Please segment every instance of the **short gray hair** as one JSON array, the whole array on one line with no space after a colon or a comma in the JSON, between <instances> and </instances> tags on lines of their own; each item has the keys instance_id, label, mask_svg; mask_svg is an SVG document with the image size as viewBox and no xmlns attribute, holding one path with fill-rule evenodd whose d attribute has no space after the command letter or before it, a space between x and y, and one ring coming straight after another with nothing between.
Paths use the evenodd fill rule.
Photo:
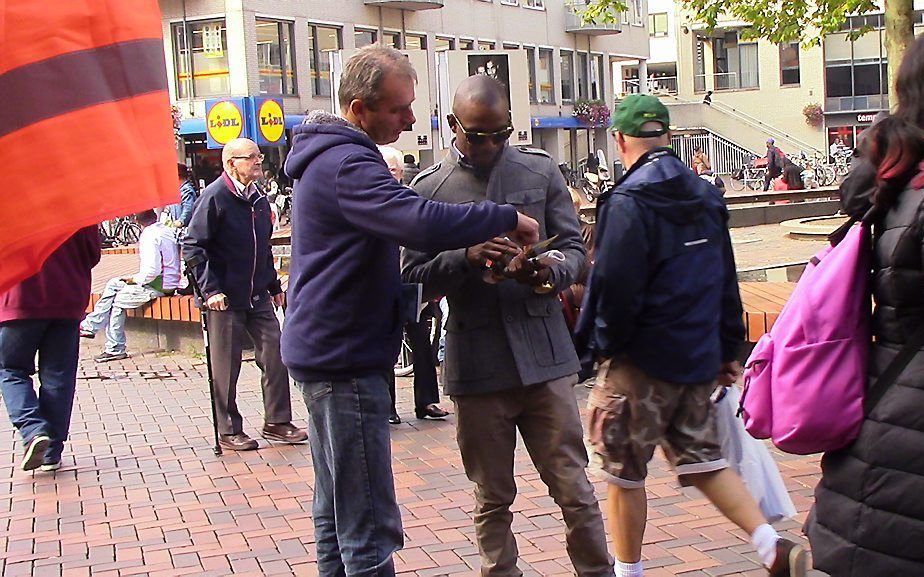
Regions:
<instances>
[{"instance_id":1,"label":"short gray hair","mask_svg":"<svg viewBox=\"0 0 924 577\"><path fill-rule=\"evenodd\" d=\"M360 100L368 107L374 109L384 97L380 92L384 78L389 73L393 73L411 78L416 82L417 74L407 57L396 49L380 45L370 45L359 50L354 56L350 58L343 70L340 80L339 89L339 102L341 109L345 110L353 100Z\"/></svg>"}]
</instances>

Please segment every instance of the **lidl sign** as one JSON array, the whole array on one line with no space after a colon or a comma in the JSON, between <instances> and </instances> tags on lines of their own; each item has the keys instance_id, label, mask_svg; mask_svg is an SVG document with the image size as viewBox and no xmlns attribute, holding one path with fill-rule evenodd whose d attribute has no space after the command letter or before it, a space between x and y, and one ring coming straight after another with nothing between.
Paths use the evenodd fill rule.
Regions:
<instances>
[{"instance_id":1,"label":"lidl sign","mask_svg":"<svg viewBox=\"0 0 924 577\"><path fill-rule=\"evenodd\" d=\"M285 117L281 101L276 99L253 97L240 97L210 100L206 100L206 120L207 146L212 149L220 148L235 138L250 138L262 146L282 146L285 142Z\"/></svg>"}]
</instances>

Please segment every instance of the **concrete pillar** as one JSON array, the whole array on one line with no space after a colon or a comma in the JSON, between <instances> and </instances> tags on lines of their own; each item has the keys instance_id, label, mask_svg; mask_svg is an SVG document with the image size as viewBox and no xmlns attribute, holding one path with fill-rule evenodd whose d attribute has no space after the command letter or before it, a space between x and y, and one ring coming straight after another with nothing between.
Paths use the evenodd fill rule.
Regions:
<instances>
[{"instance_id":1,"label":"concrete pillar","mask_svg":"<svg viewBox=\"0 0 924 577\"><path fill-rule=\"evenodd\" d=\"M647 60L643 59L639 59L638 64L639 92L643 94L647 94L649 92L648 81Z\"/></svg>"},{"instance_id":2,"label":"concrete pillar","mask_svg":"<svg viewBox=\"0 0 924 577\"><path fill-rule=\"evenodd\" d=\"M231 96L244 96L249 95L248 80L248 47L247 36L245 32L244 7L243 0L225 0L225 12L227 43L227 52L229 68L229 87ZM255 57L256 49L255 43L252 47ZM251 21L251 27L255 26Z\"/></svg>"}]
</instances>

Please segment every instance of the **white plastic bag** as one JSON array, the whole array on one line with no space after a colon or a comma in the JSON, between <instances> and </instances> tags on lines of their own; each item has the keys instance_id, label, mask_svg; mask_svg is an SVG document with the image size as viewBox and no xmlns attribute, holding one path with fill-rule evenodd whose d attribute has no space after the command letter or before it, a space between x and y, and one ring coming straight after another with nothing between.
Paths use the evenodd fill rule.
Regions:
<instances>
[{"instance_id":1,"label":"white plastic bag","mask_svg":"<svg viewBox=\"0 0 924 577\"><path fill-rule=\"evenodd\" d=\"M727 387L725 396L716 403L716 414L718 433L723 455L732 467L744 481L747 488L758 503L765 517L772 523L796 516L796 510L777 467L766 446L749 435L746 431L742 420L735 415L739 405L740 393L736 386Z\"/></svg>"}]
</instances>

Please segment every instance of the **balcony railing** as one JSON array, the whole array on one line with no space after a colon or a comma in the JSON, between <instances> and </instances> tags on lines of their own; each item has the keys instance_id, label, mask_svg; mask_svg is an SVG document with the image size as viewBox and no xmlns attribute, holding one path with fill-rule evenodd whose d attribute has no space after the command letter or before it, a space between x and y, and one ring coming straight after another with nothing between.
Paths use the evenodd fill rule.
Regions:
<instances>
[{"instance_id":1,"label":"balcony railing","mask_svg":"<svg viewBox=\"0 0 924 577\"><path fill-rule=\"evenodd\" d=\"M677 94L678 90L678 82L676 76L653 77L648 77L648 92L655 95L664 94ZM622 81L620 97L631 94L640 93L639 79L627 79Z\"/></svg>"},{"instance_id":2,"label":"balcony railing","mask_svg":"<svg viewBox=\"0 0 924 577\"><path fill-rule=\"evenodd\" d=\"M584 24L581 15L584 10L587 6L587 2L578 0L566 3L565 26L566 32L571 33L594 35L618 34L622 31L620 20L614 23L601 24Z\"/></svg>"},{"instance_id":3,"label":"balcony railing","mask_svg":"<svg viewBox=\"0 0 924 577\"><path fill-rule=\"evenodd\" d=\"M759 84L757 80L756 74L752 74L735 72L726 72L722 73L715 73L711 75L703 74L698 74L694 75L694 92L705 92L706 90L723 91L736 90L754 88L759 88ZM707 78L712 76L712 87L708 86Z\"/></svg>"},{"instance_id":4,"label":"balcony railing","mask_svg":"<svg viewBox=\"0 0 924 577\"><path fill-rule=\"evenodd\" d=\"M885 110L889 109L889 98L887 94L875 95L844 97L827 97L825 103L825 112L849 112L854 111Z\"/></svg>"},{"instance_id":5,"label":"balcony railing","mask_svg":"<svg viewBox=\"0 0 924 577\"><path fill-rule=\"evenodd\" d=\"M417 10L438 9L444 6L444 0L364 0L365 5L416 11Z\"/></svg>"}]
</instances>

